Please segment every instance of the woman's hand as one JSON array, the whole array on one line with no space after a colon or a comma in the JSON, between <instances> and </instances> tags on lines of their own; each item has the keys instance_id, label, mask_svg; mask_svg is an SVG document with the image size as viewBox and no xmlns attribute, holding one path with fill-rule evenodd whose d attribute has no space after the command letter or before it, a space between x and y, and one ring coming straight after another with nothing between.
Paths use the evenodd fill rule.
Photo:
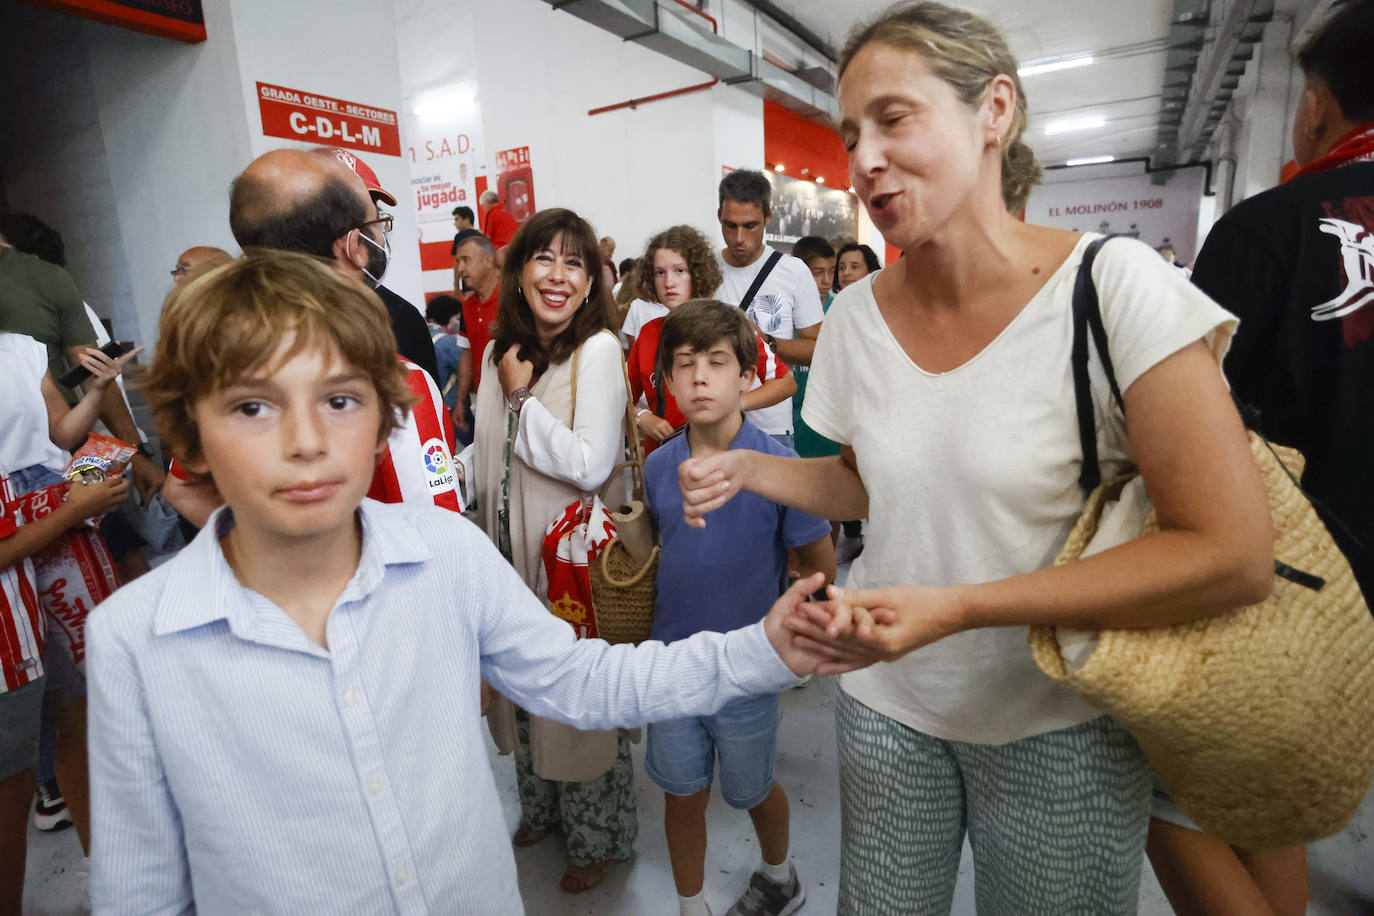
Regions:
<instances>
[{"instance_id":1,"label":"woman's hand","mask_svg":"<svg viewBox=\"0 0 1374 916\"><path fill-rule=\"evenodd\" d=\"M963 630L963 608L957 589L916 586L900 586L859 590L832 586L828 591L831 601L802 605L797 614L790 615L783 624L795 633L799 646L806 649L838 651L849 659L863 659L867 663L895 660L916 649ZM819 673L829 673L822 667Z\"/></svg>"},{"instance_id":2,"label":"woman's hand","mask_svg":"<svg viewBox=\"0 0 1374 916\"><path fill-rule=\"evenodd\" d=\"M125 365L143 351L144 347L138 346L118 358L113 359L97 348L86 348L79 356L79 363L91 373L91 378L84 384L90 389L102 392L123 370Z\"/></svg>"},{"instance_id":3,"label":"woman's hand","mask_svg":"<svg viewBox=\"0 0 1374 916\"><path fill-rule=\"evenodd\" d=\"M744 483L749 456L758 454L746 448L724 452L701 458L690 458L679 465L679 477L685 520L689 527L704 528L706 523L703 516L726 503L740 490L746 488Z\"/></svg>"},{"instance_id":4,"label":"woman's hand","mask_svg":"<svg viewBox=\"0 0 1374 916\"><path fill-rule=\"evenodd\" d=\"M80 521L104 514L118 507L126 498L130 484L125 478L114 478L90 483L70 482L65 505L69 507L69 511Z\"/></svg>"},{"instance_id":5,"label":"woman's hand","mask_svg":"<svg viewBox=\"0 0 1374 916\"><path fill-rule=\"evenodd\" d=\"M666 419L659 417L647 410L640 410L636 416L636 424L641 435L647 436L661 443L674 433L674 428Z\"/></svg>"},{"instance_id":6,"label":"woman's hand","mask_svg":"<svg viewBox=\"0 0 1374 916\"><path fill-rule=\"evenodd\" d=\"M521 358L518 354L519 346L515 345L506 350L497 366L498 378L506 398L521 388L529 386L533 378L533 364Z\"/></svg>"}]
</instances>

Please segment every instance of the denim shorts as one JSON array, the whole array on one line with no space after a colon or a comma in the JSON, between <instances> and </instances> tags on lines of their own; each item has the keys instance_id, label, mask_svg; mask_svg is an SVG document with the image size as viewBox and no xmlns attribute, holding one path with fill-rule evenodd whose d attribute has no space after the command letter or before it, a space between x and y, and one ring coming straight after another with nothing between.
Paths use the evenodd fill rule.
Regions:
<instances>
[{"instance_id":1,"label":"denim shorts","mask_svg":"<svg viewBox=\"0 0 1374 916\"><path fill-rule=\"evenodd\" d=\"M692 796L711 785L715 760L719 758L721 794L727 803L736 809L750 809L762 802L772 789L780 711L776 693L738 699L726 704L713 715L672 720L649 724L645 768L651 780L669 795Z\"/></svg>"},{"instance_id":2,"label":"denim shorts","mask_svg":"<svg viewBox=\"0 0 1374 916\"><path fill-rule=\"evenodd\" d=\"M38 757L41 711L45 689L45 677L4 693L0 693L0 781L33 768Z\"/></svg>"}]
</instances>

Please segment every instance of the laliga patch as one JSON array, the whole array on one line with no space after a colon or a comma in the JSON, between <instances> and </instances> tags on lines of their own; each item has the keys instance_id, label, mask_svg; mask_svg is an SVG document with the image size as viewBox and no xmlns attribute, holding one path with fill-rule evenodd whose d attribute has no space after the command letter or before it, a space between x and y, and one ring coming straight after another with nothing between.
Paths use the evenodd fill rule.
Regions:
<instances>
[{"instance_id":1,"label":"laliga patch","mask_svg":"<svg viewBox=\"0 0 1374 916\"><path fill-rule=\"evenodd\" d=\"M439 438L432 438L425 441L422 446L422 451L428 489L431 494L452 491L456 488L456 475L454 469L454 461L444 441Z\"/></svg>"}]
</instances>

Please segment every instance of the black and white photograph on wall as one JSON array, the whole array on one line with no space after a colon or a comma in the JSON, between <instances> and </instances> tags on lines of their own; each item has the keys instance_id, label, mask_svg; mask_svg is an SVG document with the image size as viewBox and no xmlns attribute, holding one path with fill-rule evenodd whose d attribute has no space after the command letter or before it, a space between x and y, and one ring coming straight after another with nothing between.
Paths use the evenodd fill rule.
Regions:
<instances>
[{"instance_id":1,"label":"black and white photograph on wall","mask_svg":"<svg viewBox=\"0 0 1374 916\"><path fill-rule=\"evenodd\" d=\"M772 187L772 210L766 229L766 243L786 249L803 236L818 235L828 239L839 237L855 237L857 233L857 197L844 191L769 171L766 174Z\"/></svg>"}]
</instances>

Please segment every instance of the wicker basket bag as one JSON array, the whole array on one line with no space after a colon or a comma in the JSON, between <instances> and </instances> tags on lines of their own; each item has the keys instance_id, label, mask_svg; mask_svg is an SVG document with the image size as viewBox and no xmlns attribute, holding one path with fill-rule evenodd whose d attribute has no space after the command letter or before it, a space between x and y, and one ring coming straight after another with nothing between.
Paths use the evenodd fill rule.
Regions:
<instances>
[{"instance_id":1,"label":"wicker basket bag","mask_svg":"<svg viewBox=\"0 0 1374 916\"><path fill-rule=\"evenodd\" d=\"M1325 581L1319 591L1278 575L1269 600L1178 627L1100 631L1080 665L1065 659L1066 649L1082 637L1055 628L1033 627L1029 642L1036 664L1050 677L1076 689L1132 732L1174 801L1202 828L1234 845L1257 849L1303 844L1340 831L1360 807L1374 774L1374 624L1349 567L1314 511L1263 439L1251 432L1251 450L1266 483L1274 525L1276 562ZM1105 482L1092 495L1055 565L1078 560L1132 477ZM1301 455L1279 447L1285 465L1300 470ZM1151 511L1142 533L1158 530Z\"/></svg>"},{"instance_id":2,"label":"wicker basket bag","mask_svg":"<svg viewBox=\"0 0 1374 916\"><path fill-rule=\"evenodd\" d=\"M643 447L637 434L633 405L628 396L629 387L627 378L627 406L624 426L627 460L618 465L603 488L601 494L618 532L590 565L589 572L599 635L609 643L640 643L650 637L656 592L656 579L661 549L646 499Z\"/></svg>"},{"instance_id":3,"label":"wicker basket bag","mask_svg":"<svg viewBox=\"0 0 1374 916\"><path fill-rule=\"evenodd\" d=\"M1266 487L1275 533L1275 585L1268 600L1185 625L1150 629L1080 632L1048 627L1031 628L1030 647L1038 667L1051 678L1075 689L1131 730L1175 803L1204 830L1234 845L1258 849L1304 844L1341 830L1359 808L1374 776L1374 623L1349 566L1296 481L1304 460L1295 450L1273 446L1251 431L1250 449ZM1090 488L1087 504L1055 564L1063 564L1158 528L1141 479L1133 474ZM1096 474L1096 453L1085 437L1085 474ZM1103 333L1097 343L1117 398ZM1092 286L1087 255L1083 275ZM1087 311L1098 311L1094 292ZM1075 351L1081 330L1076 314Z\"/></svg>"}]
</instances>

